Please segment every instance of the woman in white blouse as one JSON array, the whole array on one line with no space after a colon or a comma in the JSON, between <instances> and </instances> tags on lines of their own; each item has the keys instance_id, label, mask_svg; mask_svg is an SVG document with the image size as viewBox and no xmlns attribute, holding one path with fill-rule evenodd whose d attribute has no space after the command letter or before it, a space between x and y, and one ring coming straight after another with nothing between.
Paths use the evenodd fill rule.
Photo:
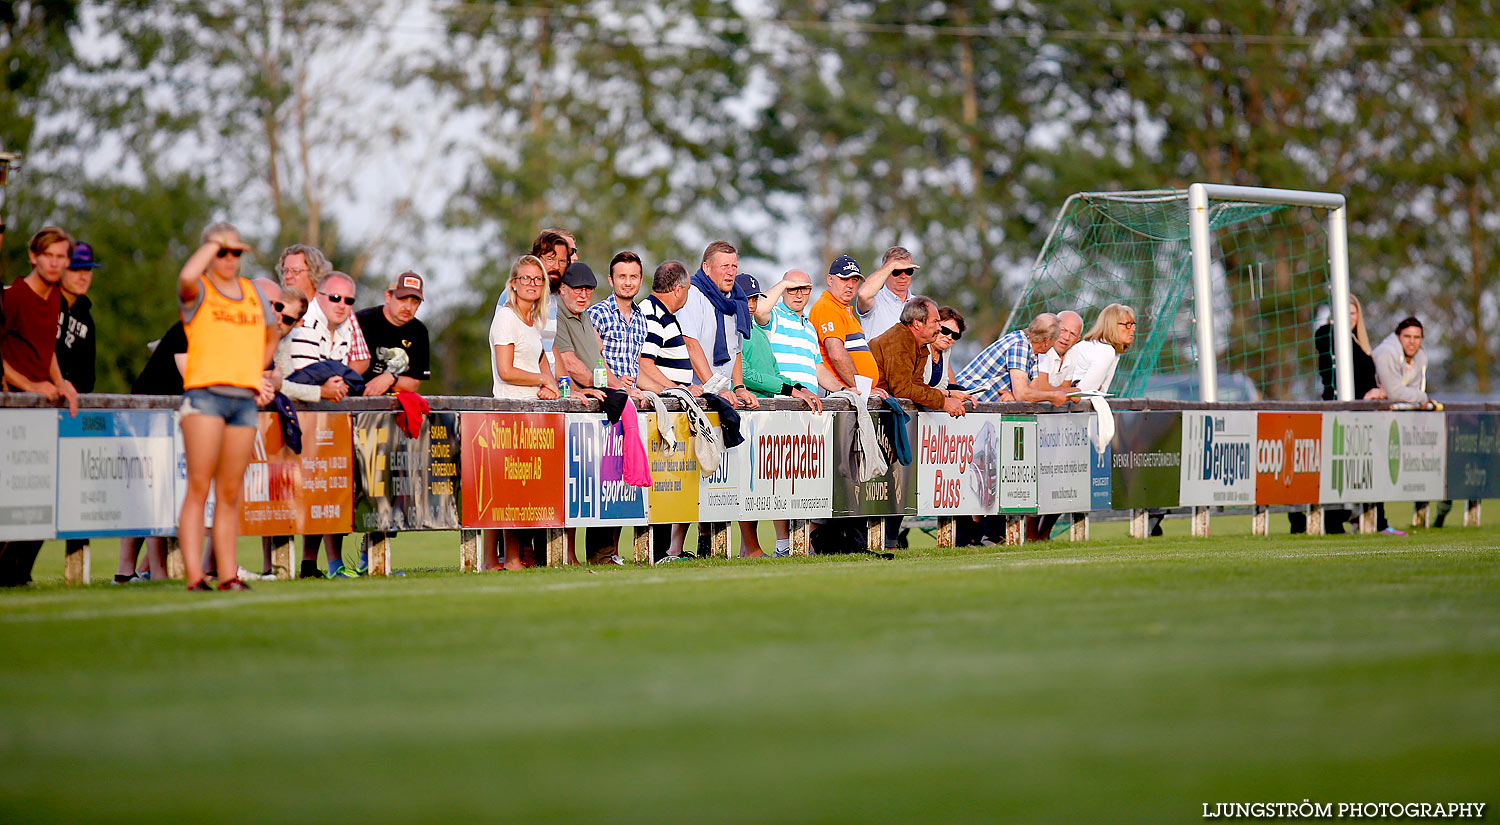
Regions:
<instances>
[{"instance_id":1,"label":"woman in white blouse","mask_svg":"<svg viewBox=\"0 0 1500 825\"><path fill-rule=\"evenodd\" d=\"M1063 361L1061 374L1079 390L1107 392L1117 367L1119 356L1130 348L1135 337L1136 319L1134 309L1114 302L1102 310L1095 322L1084 338L1069 349Z\"/></svg>"},{"instance_id":2,"label":"woman in white blouse","mask_svg":"<svg viewBox=\"0 0 1500 825\"><path fill-rule=\"evenodd\" d=\"M492 358L492 394L494 398L553 400L558 398L558 386L543 351L541 331L547 320L547 277L542 262L533 255L521 256L513 265L507 285L508 301L497 309L489 334ZM520 545L522 540L544 530L487 530L483 531L487 570L499 567L498 548L503 532L505 551L504 568L521 570Z\"/></svg>"}]
</instances>

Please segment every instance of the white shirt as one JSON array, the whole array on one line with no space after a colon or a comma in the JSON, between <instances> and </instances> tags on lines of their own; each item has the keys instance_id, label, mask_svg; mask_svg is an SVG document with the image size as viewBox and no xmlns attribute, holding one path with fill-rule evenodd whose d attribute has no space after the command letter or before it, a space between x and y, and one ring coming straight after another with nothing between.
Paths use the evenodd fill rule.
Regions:
<instances>
[{"instance_id":1,"label":"white shirt","mask_svg":"<svg viewBox=\"0 0 1500 825\"><path fill-rule=\"evenodd\" d=\"M918 296L911 293L906 301L894 294L887 285L883 285L872 301L871 311L858 313L867 340L872 340L884 332L900 323L900 314L907 301Z\"/></svg>"},{"instance_id":2,"label":"white shirt","mask_svg":"<svg viewBox=\"0 0 1500 825\"><path fill-rule=\"evenodd\" d=\"M330 328L328 319L316 297L309 302L301 324L289 333L288 338L292 342L288 345L289 361L292 370L301 369L319 361L333 360L348 364L352 343L352 327L356 326L352 316L337 328Z\"/></svg>"},{"instance_id":3,"label":"white shirt","mask_svg":"<svg viewBox=\"0 0 1500 825\"><path fill-rule=\"evenodd\" d=\"M736 356L740 353L743 339L737 334L734 316L721 315L701 290L695 286L690 289L686 305L675 314L685 337L696 339L714 374L724 376L732 381ZM724 364L713 365L714 350L717 333L715 323L723 325L729 358Z\"/></svg>"},{"instance_id":4,"label":"white shirt","mask_svg":"<svg viewBox=\"0 0 1500 825\"><path fill-rule=\"evenodd\" d=\"M537 399L540 387L509 384L501 379L495 359L495 346L513 344L513 367L530 372L537 372L543 352L541 334L535 327L525 324L510 306L502 306L496 313L489 332L489 340L492 368L492 396L496 398L519 399Z\"/></svg>"},{"instance_id":5,"label":"white shirt","mask_svg":"<svg viewBox=\"0 0 1500 825\"><path fill-rule=\"evenodd\" d=\"M1050 376L1050 382L1053 387L1061 386L1063 382L1062 368L1063 358L1054 348L1049 350L1038 357L1038 373Z\"/></svg>"},{"instance_id":6,"label":"white shirt","mask_svg":"<svg viewBox=\"0 0 1500 825\"><path fill-rule=\"evenodd\" d=\"M1118 363L1118 354L1112 346L1102 341L1090 340L1082 340L1072 345L1063 361L1061 370L1064 380L1077 381L1078 390L1091 390L1108 391Z\"/></svg>"}]
</instances>

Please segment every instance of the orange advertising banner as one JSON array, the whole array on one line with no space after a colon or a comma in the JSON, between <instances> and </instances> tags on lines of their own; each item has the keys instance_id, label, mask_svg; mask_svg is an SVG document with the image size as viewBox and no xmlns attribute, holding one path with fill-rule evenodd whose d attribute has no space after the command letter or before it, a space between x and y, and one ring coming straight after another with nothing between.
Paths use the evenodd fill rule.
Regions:
<instances>
[{"instance_id":1,"label":"orange advertising banner","mask_svg":"<svg viewBox=\"0 0 1500 825\"><path fill-rule=\"evenodd\" d=\"M1259 505L1292 504L1305 504L1318 501L1320 488L1322 421L1322 413L1274 413L1264 412L1259 414L1257 423L1255 503Z\"/></svg>"},{"instance_id":2,"label":"orange advertising banner","mask_svg":"<svg viewBox=\"0 0 1500 825\"><path fill-rule=\"evenodd\" d=\"M566 484L565 417L562 413L496 413L466 412L461 415L461 520L465 528L511 528L562 527L565 521Z\"/></svg>"},{"instance_id":3,"label":"orange advertising banner","mask_svg":"<svg viewBox=\"0 0 1500 825\"><path fill-rule=\"evenodd\" d=\"M299 412L303 451L300 455L285 446L277 413L261 412L257 416L257 434L250 464L246 468L241 508L241 534L256 536L276 536L351 532L353 506L351 418L346 413Z\"/></svg>"}]
</instances>

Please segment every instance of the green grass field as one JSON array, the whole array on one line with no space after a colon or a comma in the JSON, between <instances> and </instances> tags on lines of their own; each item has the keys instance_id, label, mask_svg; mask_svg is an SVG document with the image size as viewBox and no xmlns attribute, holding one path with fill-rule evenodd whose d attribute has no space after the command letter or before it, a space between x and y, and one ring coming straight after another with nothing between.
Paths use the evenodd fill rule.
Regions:
<instances>
[{"instance_id":1,"label":"green grass field","mask_svg":"<svg viewBox=\"0 0 1500 825\"><path fill-rule=\"evenodd\" d=\"M670 568L561 569L462 576L442 572L381 581L265 583L248 594L184 594L179 583L67 589L58 584L60 553L50 546L38 567L39 586L0 595L0 822L438 822L1129 822L1202 821L1202 804L1226 801L1495 801L1500 771L1500 530L1452 528L1396 537L1250 539L1232 519L1215 520L1215 540L1184 539L1185 523L1169 521L1169 538L1141 543L1116 538L1118 525L1102 525L1095 542L944 552L921 540L894 562L854 559L684 563ZM456 565L453 534L401 537L397 567ZM112 542L95 550L95 581L112 572Z\"/></svg>"}]
</instances>

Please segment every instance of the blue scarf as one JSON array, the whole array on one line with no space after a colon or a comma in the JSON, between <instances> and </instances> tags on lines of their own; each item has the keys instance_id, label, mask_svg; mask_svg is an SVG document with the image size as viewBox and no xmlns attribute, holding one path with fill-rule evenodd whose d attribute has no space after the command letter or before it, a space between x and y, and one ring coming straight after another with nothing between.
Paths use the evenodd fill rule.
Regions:
<instances>
[{"instance_id":1,"label":"blue scarf","mask_svg":"<svg viewBox=\"0 0 1500 825\"><path fill-rule=\"evenodd\" d=\"M750 335L750 316L747 303L748 297L739 286L735 285L730 294L726 295L713 283L701 268L691 278L692 285L702 292L720 316L734 316L736 333L747 340ZM719 320L715 327L716 331L712 362L716 366L728 362L730 358L723 322Z\"/></svg>"}]
</instances>

